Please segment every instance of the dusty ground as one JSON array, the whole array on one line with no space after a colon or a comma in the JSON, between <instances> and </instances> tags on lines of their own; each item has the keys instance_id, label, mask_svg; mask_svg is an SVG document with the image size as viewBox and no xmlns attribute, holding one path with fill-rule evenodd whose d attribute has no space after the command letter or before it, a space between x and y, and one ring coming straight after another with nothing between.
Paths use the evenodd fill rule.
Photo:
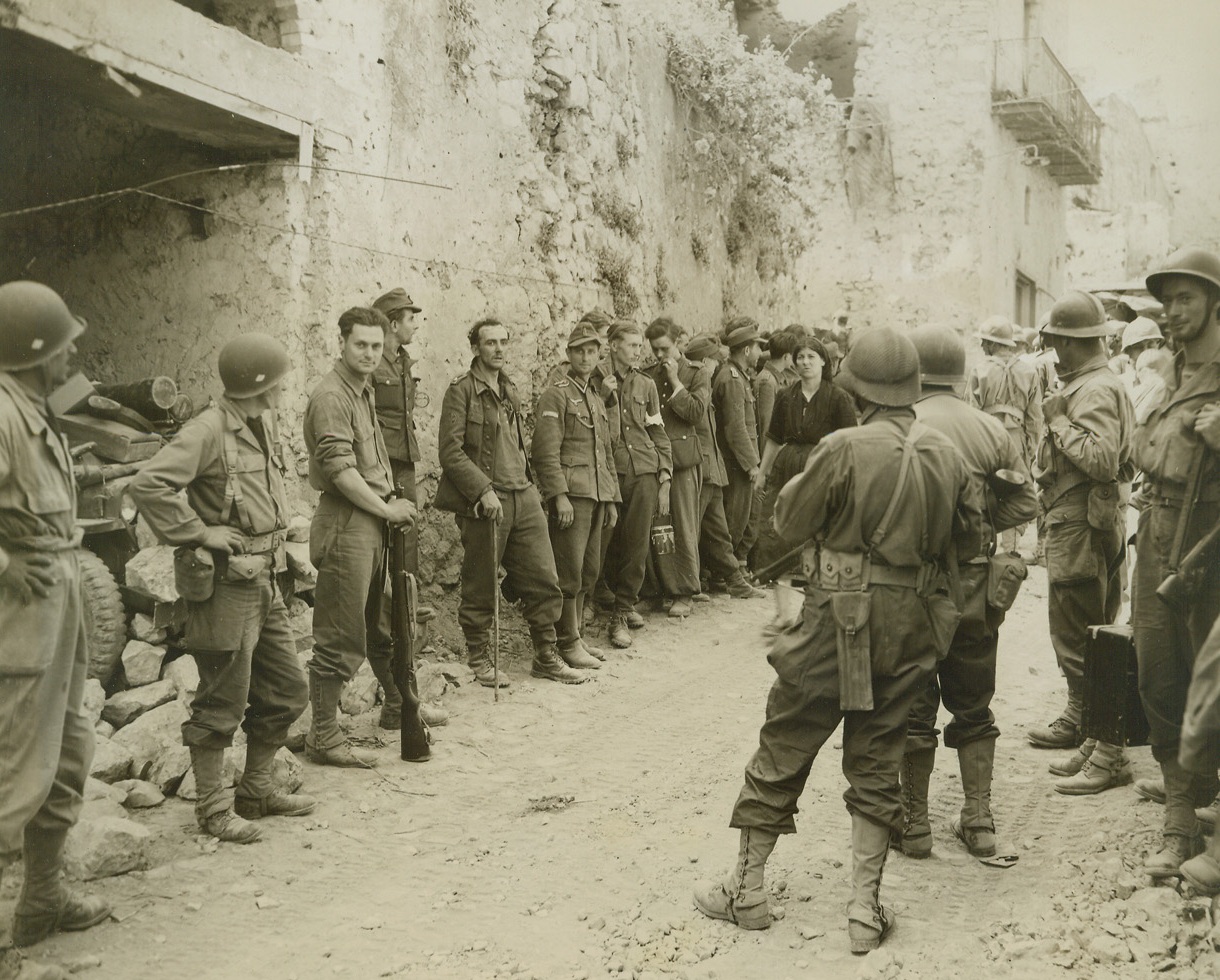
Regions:
<instances>
[{"instance_id":1,"label":"dusty ground","mask_svg":"<svg viewBox=\"0 0 1220 980\"><path fill-rule=\"evenodd\" d=\"M158 831L152 870L90 885L111 900L121 921L45 944L40 954L83 965L82 977L112 978L531 977L835 978L1148 977L1166 968L1177 978L1215 976L1206 904L1185 902L1170 888L1153 888L1134 870L1157 835L1159 812L1126 787L1083 800L1057 796L1046 771L1049 754L1028 748L1023 730L1051 720L1063 696L1045 628L1045 572L1035 568L1003 632L996 712L1002 731L993 796L1000 836L1021 859L1008 871L983 867L954 843L947 824L960 804L956 757L942 750L933 782L934 857L922 862L891 856L882 895L899 914L898 928L881 951L860 959L847 954L843 909L848 896L849 820L840 796L844 783L832 742L815 765L794 836L781 840L767 870L779 920L765 933L746 933L693 911L689 893L700 880L723 874L736 854L736 834L725 825L756 736L771 675L760 633L773 604L718 598L681 626L653 613L631 652L613 655L594 683L572 688L530 679L521 661L510 664L513 687L493 706L490 691L467 685L445 697L453 719L437 735L433 762L399 763L395 744L384 747L378 772L329 770L306 764L306 789L322 801L313 817L269 821L259 844L208 846L196 838L190 805L174 800L137 816ZM1147 748L1132 751L1136 777L1155 774ZM531 800L572 797L564 808L539 811ZM0 896L0 920L7 921L14 895L11 881ZM374 735L371 713L356 733Z\"/></svg>"}]
</instances>

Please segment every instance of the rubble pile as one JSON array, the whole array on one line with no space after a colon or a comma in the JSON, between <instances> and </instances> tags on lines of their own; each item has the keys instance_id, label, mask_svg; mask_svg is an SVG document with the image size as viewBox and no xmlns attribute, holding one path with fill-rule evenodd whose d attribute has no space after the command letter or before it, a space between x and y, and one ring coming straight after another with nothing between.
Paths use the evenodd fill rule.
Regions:
<instances>
[{"instance_id":1,"label":"rubble pile","mask_svg":"<svg viewBox=\"0 0 1220 980\"><path fill-rule=\"evenodd\" d=\"M1056 900L1051 914L1036 924L1004 923L987 943L990 958L999 962L1047 959L1073 976L1083 978L1145 978L1159 973L1177 980L1202 980L1220 975L1220 899L1195 897L1181 882L1152 883L1141 869L1150 843L1146 832L1128 832L1098 843L1089 854L1071 862L1080 872L1079 882Z\"/></svg>"}]
</instances>

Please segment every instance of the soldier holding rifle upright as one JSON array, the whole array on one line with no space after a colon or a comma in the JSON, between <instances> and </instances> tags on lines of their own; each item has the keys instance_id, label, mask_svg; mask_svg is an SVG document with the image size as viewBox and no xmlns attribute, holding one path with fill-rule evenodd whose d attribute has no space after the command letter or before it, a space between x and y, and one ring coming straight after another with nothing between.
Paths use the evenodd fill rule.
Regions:
<instances>
[{"instance_id":1,"label":"soldier holding rifle upright","mask_svg":"<svg viewBox=\"0 0 1220 980\"><path fill-rule=\"evenodd\" d=\"M858 399L863 425L830 433L811 453L805 469L778 494L776 526L786 538L811 541L805 561L810 577L800 625L779 636L768 658L778 675L769 694L759 748L749 763L730 824L742 832L737 866L725 881L696 891L695 903L704 914L758 930L771 924L763 868L780 834L794 832L796 807L812 764L823 745L843 721L843 769L850 785L844 797L852 817L852 897L847 909L851 952L861 954L879 946L893 926L893 913L879 905L879 887L891 836L902 824L899 772L911 706L947 649L958 620L946 573L952 554L978 554L982 509L961 456L948 438L916 421L912 406L920 394L919 359L911 340L896 331L880 327L858 335L838 378Z\"/></svg>"},{"instance_id":2,"label":"soldier holding rifle upright","mask_svg":"<svg viewBox=\"0 0 1220 980\"><path fill-rule=\"evenodd\" d=\"M283 569L288 510L283 479L284 470L275 417L283 378L291 366L283 344L268 335L250 332L231 341L220 351L218 367L225 397L195 417L143 467L129 487L141 514L159 539L178 546L174 568L202 572L202 580L179 581L179 590L189 602L184 642L198 665L200 681L188 721L183 724L183 742L189 747L198 790L196 817L202 830L222 840L248 844L261 836L261 829L246 818L306 815L317 805L312 798L275 789L271 781L272 761L307 702L307 685L298 661L294 634L274 573ZM223 755L240 724L247 734L246 767L235 793L223 779Z\"/></svg>"},{"instance_id":3,"label":"soldier holding rifle upright","mask_svg":"<svg viewBox=\"0 0 1220 980\"><path fill-rule=\"evenodd\" d=\"M384 315L375 309L355 307L340 316L341 357L311 393L304 418L304 439L310 453L309 476L311 485L322 493L310 528L310 558L318 570L314 611L314 653L308 665L312 721L306 744L307 757L316 763L344 767L375 766L375 756L352 748L338 724L337 711L341 691L368 653L368 640L380 621L386 578L386 525L413 523L417 511L411 500L392 497L392 475L387 450L376 418L371 378L381 359L389 323Z\"/></svg>"}]
</instances>

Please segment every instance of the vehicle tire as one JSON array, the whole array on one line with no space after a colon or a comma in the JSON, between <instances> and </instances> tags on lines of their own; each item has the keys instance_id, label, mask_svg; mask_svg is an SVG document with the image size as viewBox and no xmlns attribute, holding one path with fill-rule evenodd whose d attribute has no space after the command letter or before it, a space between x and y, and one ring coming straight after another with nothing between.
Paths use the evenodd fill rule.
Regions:
<instances>
[{"instance_id":1,"label":"vehicle tire","mask_svg":"<svg viewBox=\"0 0 1220 980\"><path fill-rule=\"evenodd\" d=\"M82 602L88 649L88 677L98 679L104 685L109 681L126 645L126 613L116 581L102 559L88 550L80 549L78 553Z\"/></svg>"}]
</instances>

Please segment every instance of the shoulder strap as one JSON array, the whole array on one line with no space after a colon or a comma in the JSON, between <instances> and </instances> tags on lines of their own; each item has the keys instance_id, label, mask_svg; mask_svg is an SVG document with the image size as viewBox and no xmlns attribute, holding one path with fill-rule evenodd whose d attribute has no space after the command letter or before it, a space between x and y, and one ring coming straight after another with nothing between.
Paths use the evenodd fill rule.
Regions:
<instances>
[{"instance_id":1,"label":"shoulder strap","mask_svg":"<svg viewBox=\"0 0 1220 980\"><path fill-rule=\"evenodd\" d=\"M252 531L253 527L241 488L238 476L238 448L236 433L226 425L223 431L223 447L222 456L226 473L226 488L220 516L222 523L229 524L235 509L241 527L248 531Z\"/></svg>"},{"instance_id":2,"label":"shoulder strap","mask_svg":"<svg viewBox=\"0 0 1220 980\"><path fill-rule=\"evenodd\" d=\"M899 474L891 497L884 513L868 542L868 553L871 555L885 538L899 502L913 464L917 464L915 445L928 429L916 420L912 425L903 443ZM926 535L926 527L923 533Z\"/></svg>"}]
</instances>

